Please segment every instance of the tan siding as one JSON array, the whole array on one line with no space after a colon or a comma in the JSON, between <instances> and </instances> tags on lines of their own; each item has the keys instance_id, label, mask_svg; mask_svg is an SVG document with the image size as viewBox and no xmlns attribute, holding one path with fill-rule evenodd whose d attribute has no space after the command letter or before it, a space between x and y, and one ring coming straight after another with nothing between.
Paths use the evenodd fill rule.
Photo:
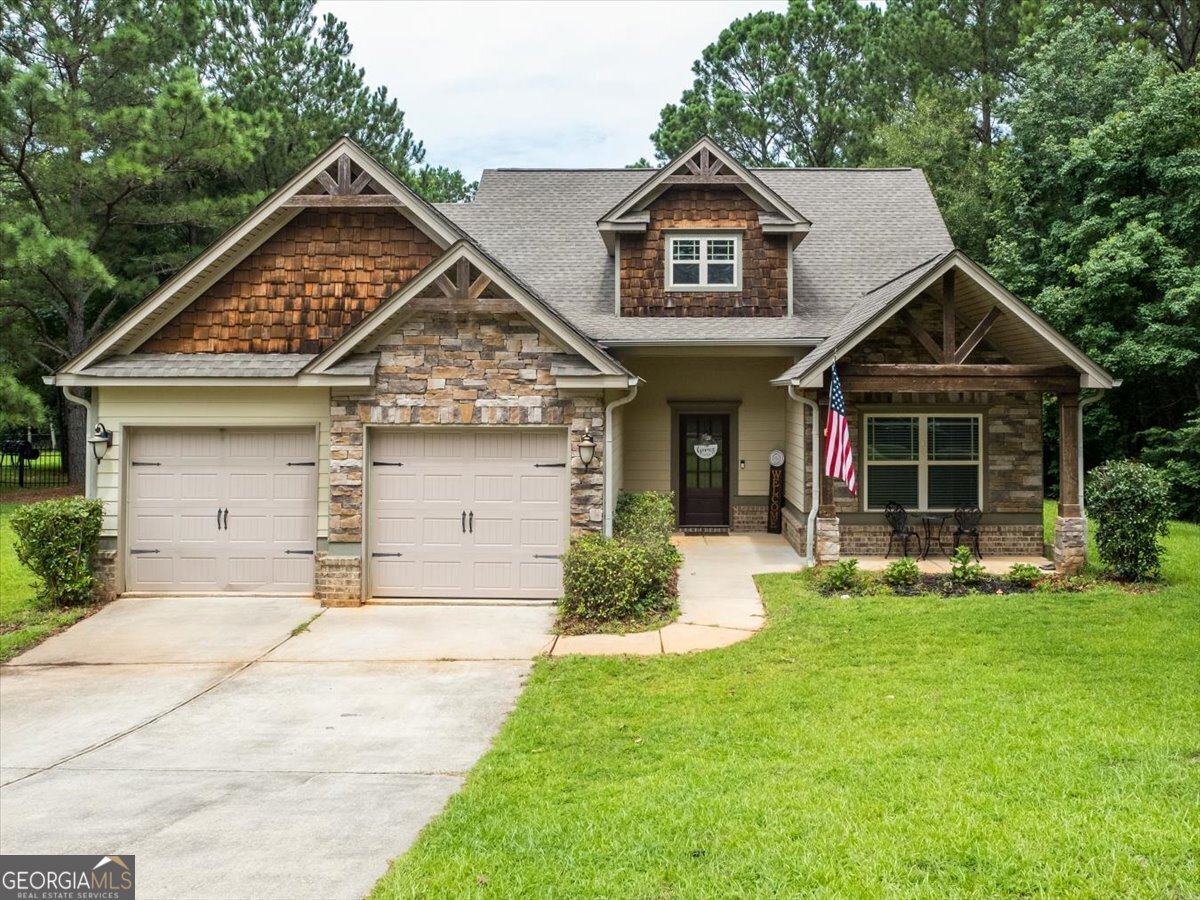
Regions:
<instances>
[{"instance_id":1,"label":"tan siding","mask_svg":"<svg viewBox=\"0 0 1200 900\"><path fill-rule=\"evenodd\" d=\"M807 512L809 506L808 481L806 475L811 437L811 431L805 427L809 413L804 405L789 398L787 402L786 431L785 498L797 508Z\"/></svg>"},{"instance_id":2,"label":"tan siding","mask_svg":"<svg viewBox=\"0 0 1200 900\"><path fill-rule=\"evenodd\" d=\"M324 388L110 387L99 389L98 419L114 432L114 443L98 467L97 492L105 507L104 534L111 536L117 533L122 451L126 442L123 428L139 425L258 427L320 424L320 438L317 452L318 484L318 537L326 537L328 524L329 475L329 390Z\"/></svg>"},{"instance_id":3,"label":"tan siding","mask_svg":"<svg viewBox=\"0 0 1200 900\"><path fill-rule=\"evenodd\" d=\"M624 408L623 489L671 491L671 401L713 401L738 400L738 459L747 461L745 470L739 470L737 459L732 461L735 496L763 496L767 495L770 451L784 446L786 390L768 384L791 364L792 357L720 358L700 359L681 357L635 357L625 361L627 366L644 380L636 399Z\"/></svg>"}]
</instances>

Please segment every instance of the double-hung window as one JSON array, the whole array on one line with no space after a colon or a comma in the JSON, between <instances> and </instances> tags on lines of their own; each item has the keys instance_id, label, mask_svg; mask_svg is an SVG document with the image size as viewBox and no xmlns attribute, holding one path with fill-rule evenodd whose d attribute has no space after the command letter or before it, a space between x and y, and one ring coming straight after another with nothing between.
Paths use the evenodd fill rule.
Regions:
<instances>
[{"instance_id":1,"label":"double-hung window","mask_svg":"<svg viewBox=\"0 0 1200 900\"><path fill-rule=\"evenodd\" d=\"M668 290L739 290L741 285L741 234L730 232L705 234L674 234L668 236L666 282Z\"/></svg>"},{"instance_id":2,"label":"double-hung window","mask_svg":"<svg viewBox=\"0 0 1200 900\"><path fill-rule=\"evenodd\" d=\"M896 502L910 509L947 512L961 506L982 505L981 416L970 414L914 414L910 415L867 415L866 420L866 505L868 510L882 510L888 502Z\"/></svg>"}]
</instances>

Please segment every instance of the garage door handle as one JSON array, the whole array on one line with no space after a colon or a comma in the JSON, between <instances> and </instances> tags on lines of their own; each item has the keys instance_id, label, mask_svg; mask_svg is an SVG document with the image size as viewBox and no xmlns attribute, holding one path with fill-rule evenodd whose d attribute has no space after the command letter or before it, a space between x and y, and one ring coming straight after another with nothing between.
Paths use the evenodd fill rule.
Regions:
<instances>
[{"instance_id":1,"label":"garage door handle","mask_svg":"<svg viewBox=\"0 0 1200 900\"><path fill-rule=\"evenodd\" d=\"M135 555L158 554L161 550L156 548L157 549L131 549L130 552L131 555Z\"/></svg>"},{"instance_id":2,"label":"garage door handle","mask_svg":"<svg viewBox=\"0 0 1200 900\"><path fill-rule=\"evenodd\" d=\"M224 530L228 531L228 519L229 511L226 507L223 512L223 524Z\"/></svg>"},{"instance_id":3,"label":"garage door handle","mask_svg":"<svg viewBox=\"0 0 1200 900\"><path fill-rule=\"evenodd\" d=\"M372 558L389 557L401 557L404 555L399 552L374 552L371 554Z\"/></svg>"},{"instance_id":4,"label":"garage door handle","mask_svg":"<svg viewBox=\"0 0 1200 900\"><path fill-rule=\"evenodd\" d=\"M471 511L468 518L468 531L473 534L473 518L474 516L473 511Z\"/></svg>"}]
</instances>

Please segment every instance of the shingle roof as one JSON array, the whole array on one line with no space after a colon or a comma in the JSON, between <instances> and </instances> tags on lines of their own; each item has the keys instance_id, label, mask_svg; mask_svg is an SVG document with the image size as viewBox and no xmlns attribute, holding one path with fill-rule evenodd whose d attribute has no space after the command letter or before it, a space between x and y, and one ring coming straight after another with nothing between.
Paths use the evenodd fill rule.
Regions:
<instances>
[{"instance_id":1,"label":"shingle roof","mask_svg":"<svg viewBox=\"0 0 1200 900\"><path fill-rule=\"evenodd\" d=\"M894 300L910 289L946 257L946 253L940 253L924 261L907 271L864 294L847 315L832 330L823 342L774 381L780 383L801 378L811 371L828 364L840 342L847 339L868 323Z\"/></svg>"},{"instance_id":2,"label":"shingle roof","mask_svg":"<svg viewBox=\"0 0 1200 900\"><path fill-rule=\"evenodd\" d=\"M84 375L115 378L212 377L290 377L295 375L315 356L311 354L249 353L139 353L112 357L95 363L79 373Z\"/></svg>"},{"instance_id":3,"label":"shingle roof","mask_svg":"<svg viewBox=\"0 0 1200 900\"><path fill-rule=\"evenodd\" d=\"M674 341L772 341L810 343L826 338L869 291L953 246L922 172L914 169L756 169L754 174L814 224L793 255L795 315L785 318L666 318L618 317L614 310L613 264L596 229L596 220L648 177L646 170L485 170L476 198L469 204L438 204L438 208L500 262L588 336L603 343Z\"/></svg>"}]
</instances>

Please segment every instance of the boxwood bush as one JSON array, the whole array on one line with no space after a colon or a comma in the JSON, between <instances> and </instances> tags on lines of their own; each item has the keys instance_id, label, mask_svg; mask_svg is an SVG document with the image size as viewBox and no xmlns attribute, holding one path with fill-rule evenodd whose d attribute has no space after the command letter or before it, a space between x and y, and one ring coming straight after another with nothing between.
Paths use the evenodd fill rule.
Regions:
<instances>
[{"instance_id":1,"label":"boxwood bush","mask_svg":"<svg viewBox=\"0 0 1200 900\"><path fill-rule=\"evenodd\" d=\"M1096 545L1100 557L1117 578L1132 581L1157 578L1160 574L1162 546L1158 539L1168 533L1168 521L1173 511L1167 479L1151 466L1131 460L1115 460L1102 465L1090 473L1086 491L1088 515L1095 524Z\"/></svg>"},{"instance_id":2,"label":"boxwood bush","mask_svg":"<svg viewBox=\"0 0 1200 900\"><path fill-rule=\"evenodd\" d=\"M15 537L15 548L18 559L36 575L40 582L39 597L59 606L81 604L90 600L96 582L90 566L98 546L103 514L100 501L74 497L21 506L12 514L11 522Z\"/></svg>"},{"instance_id":3,"label":"boxwood bush","mask_svg":"<svg viewBox=\"0 0 1200 900\"><path fill-rule=\"evenodd\" d=\"M564 557L564 596L559 610L563 617L597 624L631 622L670 612L677 602L677 579L681 556L670 540L675 518L671 495L652 492L622 494L618 501L613 538L587 534L574 540Z\"/></svg>"}]
</instances>

